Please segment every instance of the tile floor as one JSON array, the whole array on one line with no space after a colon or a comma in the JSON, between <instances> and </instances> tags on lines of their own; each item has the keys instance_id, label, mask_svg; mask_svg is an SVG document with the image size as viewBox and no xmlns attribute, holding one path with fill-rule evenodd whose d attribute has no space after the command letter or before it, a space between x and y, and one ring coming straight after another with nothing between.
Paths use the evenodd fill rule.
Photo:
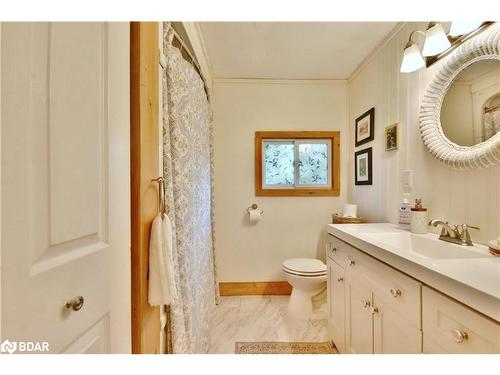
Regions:
<instances>
[{"instance_id":1,"label":"tile floor","mask_svg":"<svg viewBox=\"0 0 500 375\"><path fill-rule=\"evenodd\" d=\"M304 320L294 319L286 315L289 296L243 296L241 297L221 297L221 302L215 309L211 324L211 332L209 353L218 354L234 354L235 342L255 341L318 342L328 341L326 313L326 302L320 298L315 304L315 319Z\"/></svg>"}]
</instances>

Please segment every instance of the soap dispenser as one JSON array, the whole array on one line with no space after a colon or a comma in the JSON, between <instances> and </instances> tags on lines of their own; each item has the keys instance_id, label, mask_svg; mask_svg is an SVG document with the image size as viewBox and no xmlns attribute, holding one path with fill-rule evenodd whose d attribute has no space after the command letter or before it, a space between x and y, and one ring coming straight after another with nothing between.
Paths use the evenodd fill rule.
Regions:
<instances>
[{"instance_id":1,"label":"soap dispenser","mask_svg":"<svg viewBox=\"0 0 500 375\"><path fill-rule=\"evenodd\" d=\"M404 197L399 207L398 214L399 218L398 219L399 227L403 229L410 229L410 225L411 205L409 199L409 193L404 193L403 195Z\"/></svg>"},{"instance_id":2,"label":"soap dispenser","mask_svg":"<svg viewBox=\"0 0 500 375\"><path fill-rule=\"evenodd\" d=\"M411 208L411 215L410 220L411 232L417 234L423 234L427 233L427 209L422 206L422 199L415 199L415 206Z\"/></svg>"}]
</instances>

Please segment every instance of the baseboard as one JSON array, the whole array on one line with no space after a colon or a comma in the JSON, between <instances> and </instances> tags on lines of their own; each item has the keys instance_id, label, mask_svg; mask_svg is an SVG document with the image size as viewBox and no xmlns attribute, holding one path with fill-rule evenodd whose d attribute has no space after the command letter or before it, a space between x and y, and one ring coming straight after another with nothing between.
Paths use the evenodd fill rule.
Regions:
<instances>
[{"instance_id":1,"label":"baseboard","mask_svg":"<svg viewBox=\"0 0 500 375\"><path fill-rule=\"evenodd\" d=\"M290 295L292 290L291 285L286 281L268 281L264 282L219 282L219 291L221 296L231 296L254 295Z\"/></svg>"}]
</instances>

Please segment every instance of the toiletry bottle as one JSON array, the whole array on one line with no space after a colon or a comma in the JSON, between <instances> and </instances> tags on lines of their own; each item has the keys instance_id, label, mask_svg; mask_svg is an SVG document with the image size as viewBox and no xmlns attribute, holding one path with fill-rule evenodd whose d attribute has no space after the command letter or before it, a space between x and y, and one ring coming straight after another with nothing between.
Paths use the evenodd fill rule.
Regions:
<instances>
[{"instance_id":1,"label":"toiletry bottle","mask_svg":"<svg viewBox=\"0 0 500 375\"><path fill-rule=\"evenodd\" d=\"M415 206L411 210L411 232L417 234L423 234L427 233L427 209L422 206L422 199L415 199Z\"/></svg>"},{"instance_id":2,"label":"toiletry bottle","mask_svg":"<svg viewBox=\"0 0 500 375\"><path fill-rule=\"evenodd\" d=\"M410 221L411 205L408 198L409 198L409 193L403 193L404 197L399 207L399 216L398 220L399 226L403 229L409 229L410 227Z\"/></svg>"}]
</instances>

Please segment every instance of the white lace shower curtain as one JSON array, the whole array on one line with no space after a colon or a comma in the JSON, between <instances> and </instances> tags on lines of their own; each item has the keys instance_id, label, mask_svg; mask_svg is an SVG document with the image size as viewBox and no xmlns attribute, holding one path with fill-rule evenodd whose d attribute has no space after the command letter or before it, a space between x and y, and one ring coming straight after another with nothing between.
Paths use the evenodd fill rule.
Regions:
<instances>
[{"instance_id":1,"label":"white lace shower curtain","mask_svg":"<svg viewBox=\"0 0 500 375\"><path fill-rule=\"evenodd\" d=\"M163 157L167 210L173 229L173 257L178 298L174 300L169 310L168 351L174 353L206 353L208 349L209 320L217 297L215 277L213 222L213 132L210 107L202 80L191 64L184 60L178 48L172 46L172 30L167 22L164 28L164 49L167 59L167 66L163 73Z\"/></svg>"}]
</instances>

